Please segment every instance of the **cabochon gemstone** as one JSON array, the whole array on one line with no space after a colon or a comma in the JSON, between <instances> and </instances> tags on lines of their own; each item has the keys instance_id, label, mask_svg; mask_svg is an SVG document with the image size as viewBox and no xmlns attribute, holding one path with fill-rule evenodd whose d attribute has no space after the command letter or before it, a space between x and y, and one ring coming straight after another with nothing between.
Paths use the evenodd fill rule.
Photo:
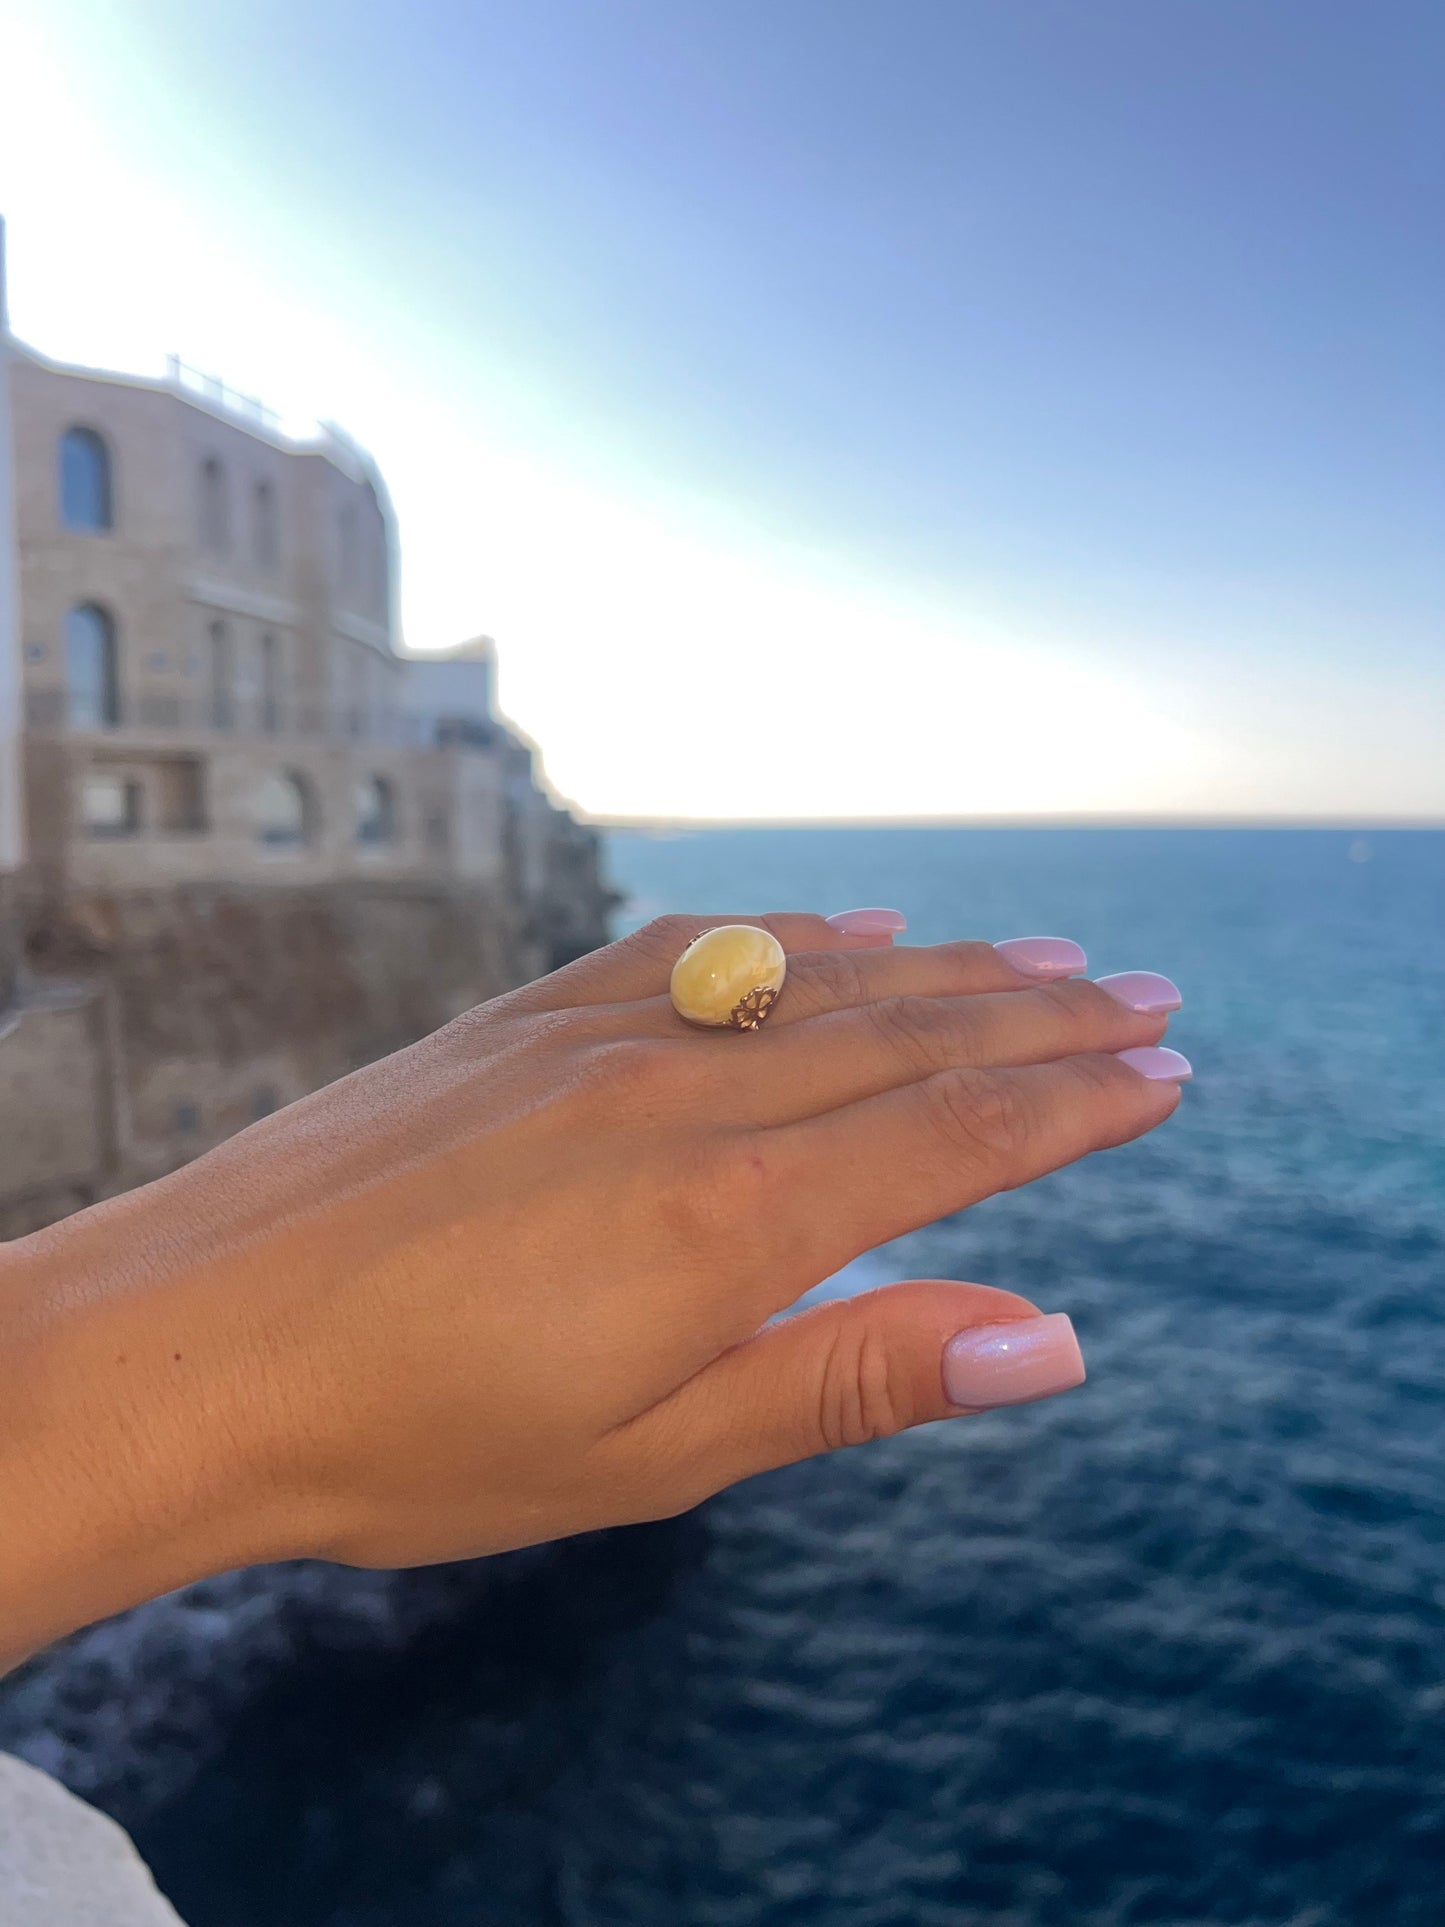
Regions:
<instances>
[{"instance_id":1,"label":"cabochon gemstone","mask_svg":"<svg viewBox=\"0 0 1445 1927\"><path fill-rule=\"evenodd\" d=\"M778 940L768 931L748 925L727 925L706 931L686 947L673 968L670 987L672 1005L687 1022L704 1027L755 1028L782 986L786 972L786 956Z\"/></svg>"}]
</instances>

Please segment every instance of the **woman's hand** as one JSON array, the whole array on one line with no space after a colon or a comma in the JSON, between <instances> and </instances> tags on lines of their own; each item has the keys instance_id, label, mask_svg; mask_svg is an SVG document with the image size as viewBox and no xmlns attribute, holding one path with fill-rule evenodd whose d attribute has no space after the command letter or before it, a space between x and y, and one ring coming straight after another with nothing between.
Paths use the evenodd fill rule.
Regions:
<instances>
[{"instance_id":1,"label":"woman's hand","mask_svg":"<svg viewBox=\"0 0 1445 1927\"><path fill-rule=\"evenodd\" d=\"M849 935L808 914L762 918L791 956L778 1008L757 1034L692 1031L666 996L671 965L691 936L719 919L669 917L268 1118L174 1175L81 1214L0 1253L6 1379L0 1412L0 1545L21 1555L0 1603L0 1647L30 1643L198 1574L264 1558L312 1554L371 1566L441 1561L676 1512L749 1473L980 1406L1061 1390L1083 1376L1067 1319L1040 1319L1027 1300L977 1285L915 1281L770 1325L769 1319L861 1251L1161 1123L1176 1107L1184 1060L1153 1049L1178 998L1165 980L1063 981L1084 959L1057 940L894 949L884 929Z\"/></svg>"}]
</instances>

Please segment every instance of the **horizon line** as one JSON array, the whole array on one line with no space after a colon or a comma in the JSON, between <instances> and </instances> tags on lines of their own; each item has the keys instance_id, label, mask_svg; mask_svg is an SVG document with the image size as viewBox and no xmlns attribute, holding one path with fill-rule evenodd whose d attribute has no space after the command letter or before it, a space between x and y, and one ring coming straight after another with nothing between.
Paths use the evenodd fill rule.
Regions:
<instances>
[{"instance_id":1,"label":"horizon line","mask_svg":"<svg viewBox=\"0 0 1445 1927\"><path fill-rule=\"evenodd\" d=\"M1445 815L1277 815L1180 814L1164 816L1148 813L1102 812L1038 815L1031 814L812 817L790 816L747 817L666 815L609 815L578 811L590 826L603 830L692 830L754 828L836 828L840 829L967 828L971 829L1014 828L1303 829L1367 832L1372 830L1445 831Z\"/></svg>"}]
</instances>

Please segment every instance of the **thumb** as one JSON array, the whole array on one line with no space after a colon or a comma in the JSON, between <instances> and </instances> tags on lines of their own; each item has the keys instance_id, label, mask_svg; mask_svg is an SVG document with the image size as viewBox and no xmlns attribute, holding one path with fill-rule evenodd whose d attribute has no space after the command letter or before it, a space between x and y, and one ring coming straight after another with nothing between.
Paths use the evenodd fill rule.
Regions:
<instances>
[{"instance_id":1,"label":"thumb","mask_svg":"<svg viewBox=\"0 0 1445 1927\"><path fill-rule=\"evenodd\" d=\"M634 1436L656 1427L650 1443L696 1498L767 1469L963 1413L1029 1402L1082 1384L1086 1369L1067 1314L1042 1315L1027 1299L989 1286L945 1281L912 1281L824 1305L768 1327L723 1355L632 1425Z\"/></svg>"}]
</instances>

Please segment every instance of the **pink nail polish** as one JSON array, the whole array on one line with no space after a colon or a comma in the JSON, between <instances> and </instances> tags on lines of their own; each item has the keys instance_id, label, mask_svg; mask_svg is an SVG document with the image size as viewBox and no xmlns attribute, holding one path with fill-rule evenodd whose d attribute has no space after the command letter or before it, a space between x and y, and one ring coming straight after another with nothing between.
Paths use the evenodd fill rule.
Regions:
<instances>
[{"instance_id":1,"label":"pink nail polish","mask_svg":"<svg viewBox=\"0 0 1445 1927\"><path fill-rule=\"evenodd\" d=\"M1064 978L1083 972L1087 966L1087 958L1082 948L1071 940L1054 937L1028 937L1002 941L992 947L1019 973L1035 979L1048 980Z\"/></svg>"},{"instance_id":2,"label":"pink nail polish","mask_svg":"<svg viewBox=\"0 0 1445 1927\"><path fill-rule=\"evenodd\" d=\"M1161 974L1145 971L1128 971L1107 975L1096 980L1098 987L1127 1008L1141 1014L1159 1015L1178 1010L1182 1005L1182 994L1171 980Z\"/></svg>"},{"instance_id":3,"label":"pink nail polish","mask_svg":"<svg viewBox=\"0 0 1445 1927\"><path fill-rule=\"evenodd\" d=\"M1082 1384L1087 1374L1070 1318L1065 1314L1048 1314L1005 1324L964 1330L948 1341L943 1351L943 1381L946 1398L957 1407L976 1410L1021 1404L1052 1396Z\"/></svg>"},{"instance_id":4,"label":"pink nail polish","mask_svg":"<svg viewBox=\"0 0 1445 1927\"><path fill-rule=\"evenodd\" d=\"M1165 1047L1135 1047L1115 1053L1118 1059L1147 1079L1154 1081L1182 1082L1192 1078L1192 1067L1187 1059L1178 1051Z\"/></svg>"},{"instance_id":5,"label":"pink nail polish","mask_svg":"<svg viewBox=\"0 0 1445 1927\"><path fill-rule=\"evenodd\" d=\"M843 934L858 935L897 934L907 930L906 917L898 910L883 908L861 908L833 914L824 919L833 929Z\"/></svg>"}]
</instances>

